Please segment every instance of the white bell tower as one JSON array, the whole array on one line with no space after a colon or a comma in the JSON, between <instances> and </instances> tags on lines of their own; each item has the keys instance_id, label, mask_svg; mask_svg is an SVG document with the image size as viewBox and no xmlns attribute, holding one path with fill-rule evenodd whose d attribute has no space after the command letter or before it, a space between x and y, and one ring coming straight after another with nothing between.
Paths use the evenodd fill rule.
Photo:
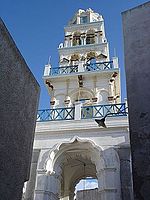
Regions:
<instances>
[{"instance_id":1,"label":"white bell tower","mask_svg":"<svg viewBox=\"0 0 150 200\"><path fill-rule=\"evenodd\" d=\"M105 33L103 17L90 9L84 10L79 9L73 18L65 28L65 41L58 46L59 58L59 66L51 66L50 61L45 67L43 79L50 96L50 108L38 111L34 145L33 163L31 173L31 178L27 185L26 200L34 193L34 200L43 200L47 199L56 200L74 200L76 195L77 200L86 200L92 195L91 199L112 200L122 200L121 194L125 195L132 191L130 177L130 152L128 128L128 120L125 103L120 103L120 72L118 66L118 57L110 58L109 53L109 47ZM77 194L75 188L78 182L89 177L96 179L98 183L97 190L87 190L83 187L83 198L78 198L82 192ZM95 121L95 118L101 118L106 117L106 128L99 127Z\"/></svg>"},{"instance_id":2,"label":"white bell tower","mask_svg":"<svg viewBox=\"0 0 150 200\"><path fill-rule=\"evenodd\" d=\"M82 118L81 110L81 106L103 105L120 103L120 75L118 67L118 58L116 57L110 59L109 52L109 46L105 34L104 21L102 15L99 14L90 9L84 10L79 9L73 18L68 24L65 28L65 36L64 43L61 43L58 48L59 56L59 67L53 67L49 64L45 66L45 70L43 78L49 93L51 97L51 108L62 108L75 107L75 119L79 119Z\"/></svg>"}]
</instances>

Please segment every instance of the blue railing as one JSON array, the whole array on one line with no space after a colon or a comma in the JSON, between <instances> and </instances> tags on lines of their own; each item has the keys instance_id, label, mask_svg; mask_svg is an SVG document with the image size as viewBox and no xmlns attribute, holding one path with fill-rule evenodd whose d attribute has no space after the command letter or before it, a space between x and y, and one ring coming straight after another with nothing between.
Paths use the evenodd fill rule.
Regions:
<instances>
[{"instance_id":1,"label":"blue railing","mask_svg":"<svg viewBox=\"0 0 150 200\"><path fill-rule=\"evenodd\" d=\"M77 73L78 71L78 66L76 65L72 66L67 66L55 68L51 68L50 75L53 75L51 76L56 75L66 74Z\"/></svg>"},{"instance_id":2,"label":"blue railing","mask_svg":"<svg viewBox=\"0 0 150 200\"><path fill-rule=\"evenodd\" d=\"M113 69L113 61L110 61L106 62L101 62L95 63L85 64L84 67L85 71L93 71L108 70Z\"/></svg>"},{"instance_id":3,"label":"blue railing","mask_svg":"<svg viewBox=\"0 0 150 200\"><path fill-rule=\"evenodd\" d=\"M74 107L70 107L68 108L59 108L51 109L39 110L37 116L37 121L51 121L56 120L54 121L59 120L73 120L74 118Z\"/></svg>"},{"instance_id":4,"label":"blue railing","mask_svg":"<svg viewBox=\"0 0 150 200\"><path fill-rule=\"evenodd\" d=\"M81 119L100 118L104 117L104 116L108 115L108 117L125 116L127 115L127 108L124 106L127 104L123 103L119 103L121 104L112 104L102 105L86 106L82 107L81 112ZM37 116L37 121L48 121L67 120L74 120L75 112L75 108L73 107L70 107L66 108L59 108L51 109L39 110Z\"/></svg>"},{"instance_id":5,"label":"blue railing","mask_svg":"<svg viewBox=\"0 0 150 200\"><path fill-rule=\"evenodd\" d=\"M108 117L125 116L127 115L127 108L125 107L125 103L122 103L118 104L114 104L100 105L88 106L82 107L81 116L82 119L97 118L101 118L107 115Z\"/></svg>"},{"instance_id":6,"label":"blue railing","mask_svg":"<svg viewBox=\"0 0 150 200\"><path fill-rule=\"evenodd\" d=\"M69 74L81 72L94 71L110 70L114 68L113 65L113 61L110 61L106 62L101 62L95 63L85 64L83 65L83 69L81 69L82 67L80 69L78 65L71 66L67 66L55 68L51 68L50 72L50 76L60 75Z\"/></svg>"}]
</instances>

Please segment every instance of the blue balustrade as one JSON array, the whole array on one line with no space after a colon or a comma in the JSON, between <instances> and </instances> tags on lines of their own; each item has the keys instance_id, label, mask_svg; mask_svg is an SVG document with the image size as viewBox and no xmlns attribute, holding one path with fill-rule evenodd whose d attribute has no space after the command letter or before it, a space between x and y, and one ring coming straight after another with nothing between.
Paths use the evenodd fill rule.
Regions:
<instances>
[{"instance_id":1,"label":"blue balustrade","mask_svg":"<svg viewBox=\"0 0 150 200\"><path fill-rule=\"evenodd\" d=\"M74 118L74 107L70 107L68 108L60 108L50 109L38 110L37 119L37 121L51 121L56 120L54 121L59 120L73 120Z\"/></svg>"},{"instance_id":2,"label":"blue balustrade","mask_svg":"<svg viewBox=\"0 0 150 200\"><path fill-rule=\"evenodd\" d=\"M56 75L66 74L77 73L78 71L78 66L76 65L72 66L67 66L55 68L51 68L50 75L53 75L51 76Z\"/></svg>"},{"instance_id":3,"label":"blue balustrade","mask_svg":"<svg viewBox=\"0 0 150 200\"><path fill-rule=\"evenodd\" d=\"M113 69L113 61L110 61L106 62L98 62L87 64L84 65L85 72L86 71L93 71L108 70Z\"/></svg>"},{"instance_id":4,"label":"blue balustrade","mask_svg":"<svg viewBox=\"0 0 150 200\"><path fill-rule=\"evenodd\" d=\"M124 106L127 104L123 103L119 103L121 104L112 104L102 105L86 106L82 107L81 112L81 119L82 119L101 118L107 115L108 117L125 116L127 115L127 108ZM61 108L49 109L39 110L37 116L37 121L48 121L67 120L74 120L75 110L75 108L73 107L70 107L66 108Z\"/></svg>"},{"instance_id":5,"label":"blue balustrade","mask_svg":"<svg viewBox=\"0 0 150 200\"><path fill-rule=\"evenodd\" d=\"M83 67L84 71L82 69L82 72L94 71L97 71L110 70L114 68L113 65L113 61L108 61L106 62L99 62L87 64L83 64L85 65ZM50 76L62 75L67 74L77 73L80 72L78 66L79 65L76 65L72 66L66 66L54 68L51 68L50 72Z\"/></svg>"},{"instance_id":6,"label":"blue balustrade","mask_svg":"<svg viewBox=\"0 0 150 200\"><path fill-rule=\"evenodd\" d=\"M100 105L88 106L82 107L81 113L81 117L82 119L97 118L101 118L107 115L109 117L124 116L128 115L127 114L126 108L127 109L125 106L125 103L121 103L119 104L114 104Z\"/></svg>"}]
</instances>

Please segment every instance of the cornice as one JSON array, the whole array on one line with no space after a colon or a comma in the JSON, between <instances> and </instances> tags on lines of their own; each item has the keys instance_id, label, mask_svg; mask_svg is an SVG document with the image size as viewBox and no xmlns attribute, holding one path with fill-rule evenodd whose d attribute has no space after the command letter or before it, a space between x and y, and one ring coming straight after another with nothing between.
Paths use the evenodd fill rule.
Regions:
<instances>
[{"instance_id":1,"label":"cornice","mask_svg":"<svg viewBox=\"0 0 150 200\"><path fill-rule=\"evenodd\" d=\"M35 134L36 136L41 135L47 135L51 136L55 135L74 134L79 134L77 133L83 134L81 133L91 134L91 131L94 135L94 133L107 134L119 133L124 132L128 132L128 121L127 117L111 117L111 120L110 118L106 120L106 124L108 128L104 129L105 128L98 127L94 120L94 119L83 120L79 120L59 121L52 121L42 122L38 122L37 121Z\"/></svg>"},{"instance_id":2,"label":"cornice","mask_svg":"<svg viewBox=\"0 0 150 200\"><path fill-rule=\"evenodd\" d=\"M68 47L58 48L59 53L63 53L68 51L71 55L71 52L78 52L78 50L80 54L81 53L88 50L91 51L101 51L101 47L102 48L108 45L108 42L103 43L95 44L81 45Z\"/></svg>"},{"instance_id":3,"label":"cornice","mask_svg":"<svg viewBox=\"0 0 150 200\"><path fill-rule=\"evenodd\" d=\"M100 26L100 24L101 26L103 22L104 24L104 20L103 20L96 22L92 22L84 24L69 25L64 27L64 30L67 31L74 31L78 29L83 30L88 28L92 28L90 27L95 28L99 28Z\"/></svg>"}]
</instances>

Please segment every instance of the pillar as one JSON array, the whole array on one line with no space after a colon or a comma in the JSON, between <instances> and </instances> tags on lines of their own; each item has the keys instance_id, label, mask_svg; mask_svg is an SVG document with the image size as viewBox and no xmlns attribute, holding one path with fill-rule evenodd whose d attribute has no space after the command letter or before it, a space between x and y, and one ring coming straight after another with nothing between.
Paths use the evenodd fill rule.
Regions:
<instances>
[{"instance_id":1,"label":"pillar","mask_svg":"<svg viewBox=\"0 0 150 200\"><path fill-rule=\"evenodd\" d=\"M35 191L35 195L34 200L48 200L46 199L55 200L59 200L60 188L60 181L58 176L54 174L49 175L44 172L43 173L39 173L37 176L37 179Z\"/></svg>"},{"instance_id":2,"label":"pillar","mask_svg":"<svg viewBox=\"0 0 150 200\"><path fill-rule=\"evenodd\" d=\"M75 105L75 120L80 120L81 118L81 111L82 103L80 102L76 102L74 103Z\"/></svg>"},{"instance_id":3,"label":"pillar","mask_svg":"<svg viewBox=\"0 0 150 200\"><path fill-rule=\"evenodd\" d=\"M77 18L77 24L80 24L80 15L78 13Z\"/></svg>"},{"instance_id":4,"label":"pillar","mask_svg":"<svg viewBox=\"0 0 150 200\"><path fill-rule=\"evenodd\" d=\"M84 72L85 71L84 68L84 61L79 61L78 70L78 72Z\"/></svg>"},{"instance_id":5,"label":"pillar","mask_svg":"<svg viewBox=\"0 0 150 200\"><path fill-rule=\"evenodd\" d=\"M109 97L114 97L114 81L109 81L109 90L108 88L109 93Z\"/></svg>"},{"instance_id":6,"label":"pillar","mask_svg":"<svg viewBox=\"0 0 150 200\"><path fill-rule=\"evenodd\" d=\"M118 178L116 178L116 169L112 167L113 168L109 167L111 168L105 168L101 170L97 173L98 183L98 190L100 199L105 200L120 200L120 190L119 186L117 187L118 182Z\"/></svg>"},{"instance_id":7,"label":"pillar","mask_svg":"<svg viewBox=\"0 0 150 200\"><path fill-rule=\"evenodd\" d=\"M85 46L86 44L86 35L84 38L83 44L84 43Z\"/></svg>"},{"instance_id":8,"label":"pillar","mask_svg":"<svg viewBox=\"0 0 150 200\"><path fill-rule=\"evenodd\" d=\"M84 34L83 37L81 34L81 45L85 45L84 38L85 38Z\"/></svg>"},{"instance_id":9,"label":"pillar","mask_svg":"<svg viewBox=\"0 0 150 200\"><path fill-rule=\"evenodd\" d=\"M51 65L49 64L47 65L45 65L44 74L44 76L49 76L51 73Z\"/></svg>"},{"instance_id":10,"label":"pillar","mask_svg":"<svg viewBox=\"0 0 150 200\"><path fill-rule=\"evenodd\" d=\"M118 68L118 57L112 57L113 65L114 68Z\"/></svg>"}]
</instances>

